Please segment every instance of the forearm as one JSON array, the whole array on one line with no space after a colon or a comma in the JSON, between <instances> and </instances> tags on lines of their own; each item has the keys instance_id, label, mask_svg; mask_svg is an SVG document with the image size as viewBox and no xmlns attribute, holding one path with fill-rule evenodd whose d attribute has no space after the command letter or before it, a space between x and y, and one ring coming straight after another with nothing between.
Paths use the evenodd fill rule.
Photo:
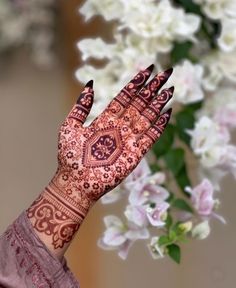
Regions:
<instances>
[{"instance_id":1,"label":"forearm","mask_svg":"<svg viewBox=\"0 0 236 288\"><path fill-rule=\"evenodd\" d=\"M61 259L66 251L79 228L89 209L92 205L91 201L86 200L84 192L83 198L78 195L72 198L71 195L66 195L66 187L58 187L58 175L56 175L45 188L39 196L27 210L27 215L31 222L36 233L52 253L55 256L59 259Z\"/></svg>"}]
</instances>

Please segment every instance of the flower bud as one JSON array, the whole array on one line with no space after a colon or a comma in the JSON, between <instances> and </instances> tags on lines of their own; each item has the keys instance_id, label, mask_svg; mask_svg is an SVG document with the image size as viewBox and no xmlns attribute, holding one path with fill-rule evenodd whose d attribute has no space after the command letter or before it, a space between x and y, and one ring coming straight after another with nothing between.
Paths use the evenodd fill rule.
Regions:
<instances>
[{"instance_id":1,"label":"flower bud","mask_svg":"<svg viewBox=\"0 0 236 288\"><path fill-rule=\"evenodd\" d=\"M208 221L206 221L208 220L204 221L194 227L192 231L192 237L200 240L207 238L210 233L210 229Z\"/></svg>"},{"instance_id":2,"label":"flower bud","mask_svg":"<svg viewBox=\"0 0 236 288\"><path fill-rule=\"evenodd\" d=\"M188 221L183 223L182 223L178 226L180 230L184 233L186 233L190 231L191 231L192 227L193 226L192 221Z\"/></svg>"}]
</instances>

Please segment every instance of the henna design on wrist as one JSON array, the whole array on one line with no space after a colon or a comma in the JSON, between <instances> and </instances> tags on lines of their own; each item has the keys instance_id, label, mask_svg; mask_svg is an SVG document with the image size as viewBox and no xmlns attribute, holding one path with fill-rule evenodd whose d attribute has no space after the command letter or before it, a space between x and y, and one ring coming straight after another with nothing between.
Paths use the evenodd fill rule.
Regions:
<instances>
[{"instance_id":1,"label":"henna design on wrist","mask_svg":"<svg viewBox=\"0 0 236 288\"><path fill-rule=\"evenodd\" d=\"M28 216L37 232L51 237L51 245L56 249L62 248L65 244L70 242L90 208L98 199L118 185L138 164L141 159L163 132L170 118L171 109L160 115L162 109L172 96L173 88L165 89L157 96L158 91L170 76L172 69L159 73L146 86L145 83L151 74L154 65L139 72L121 91L111 102L101 115L86 128L83 124L92 106L93 100L93 90L91 81L86 85L77 102L60 128L58 148L58 168L55 176L40 196L27 211Z\"/></svg>"}]
</instances>

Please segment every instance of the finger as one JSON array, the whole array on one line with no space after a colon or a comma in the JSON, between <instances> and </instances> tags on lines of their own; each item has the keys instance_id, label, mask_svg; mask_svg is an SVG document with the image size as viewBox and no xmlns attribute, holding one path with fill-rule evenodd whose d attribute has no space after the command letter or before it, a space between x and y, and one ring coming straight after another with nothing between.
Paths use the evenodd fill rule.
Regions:
<instances>
[{"instance_id":1,"label":"finger","mask_svg":"<svg viewBox=\"0 0 236 288\"><path fill-rule=\"evenodd\" d=\"M85 86L78 99L76 104L73 107L67 118L70 119L75 119L77 125L82 125L85 121L87 117L88 116L92 106L94 97L93 82L93 80L90 80Z\"/></svg>"},{"instance_id":2,"label":"finger","mask_svg":"<svg viewBox=\"0 0 236 288\"><path fill-rule=\"evenodd\" d=\"M141 89L146 82L150 76L153 70L154 66L154 64L150 65L150 66L143 70L139 71L139 73L135 75L135 76L119 93L110 103L103 113L107 113L114 116L118 117L122 114L124 110L129 104L135 93Z\"/></svg>"},{"instance_id":3,"label":"finger","mask_svg":"<svg viewBox=\"0 0 236 288\"><path fill-rule=\"evenodd\" d=\"M133 133L137 135L137 136L142 134L151 127L151 126L158 118L163 108L173 96L174 88L173 86L167 89L163 89L159 95L151 101L151 102L144 110L140 116L140 118L134 123L133 128Z\"/></svg>"},{"instance_id":4,"label":"finger","mask_svg":"<svg viewBox=\"0 0 236 288\"><path fill-rule=\"evenodd\" d=\"M161 136L170 119L172 111L172 107L165 112L166 113L161 114L157 121L137 140L138 146L139 147L141 148L140 152L142 156L148 152L152 146Z\"/></svg>"},{"instance_id":5,"label":"finger","mask_svg":"<svg viewBox=\"0 0 236 288\"><path fill-rule=\"evenodd\" d=\"M152 100L156 95L161 87L166 83L173 71L173 67L163 72L158 73L145 87L143 87L131 101L129 106L124 112L121 116L124 121L125 121L127 125L131 125L137 121L140 116L142 112Z\"/></svg>"}]
</instances>

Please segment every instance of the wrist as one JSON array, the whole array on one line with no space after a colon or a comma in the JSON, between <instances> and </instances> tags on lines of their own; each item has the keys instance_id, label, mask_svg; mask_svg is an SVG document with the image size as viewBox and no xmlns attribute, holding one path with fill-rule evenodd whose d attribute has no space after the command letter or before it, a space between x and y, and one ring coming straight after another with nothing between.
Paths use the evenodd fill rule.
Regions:
<instances>
[{"instance_id":1,"label":"wrist","mask_svg":"<svg viewBox=\"0 0 236 288\"><path fill-rule=\"evenodd\" d=\"M69 171L62 171L58 168L57 171L49 183L45 188L47 195L51 195L58 199L58 203L62 202L62 204L70 208L81 217L84 218L88 212L95 202L89 197L90 193L82 186L82 190L78 182L76 177Z\"/></svg>"}]
</instances>

